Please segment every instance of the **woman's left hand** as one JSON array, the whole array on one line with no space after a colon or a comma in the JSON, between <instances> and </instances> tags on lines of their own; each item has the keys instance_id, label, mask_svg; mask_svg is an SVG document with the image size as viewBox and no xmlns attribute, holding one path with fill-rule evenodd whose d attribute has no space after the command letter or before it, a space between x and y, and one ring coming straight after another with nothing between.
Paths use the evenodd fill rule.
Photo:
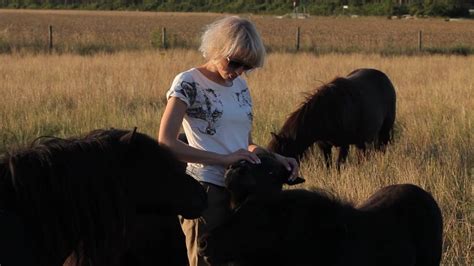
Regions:
<instances>
[{"instance_id":1,"label":"woman's left hand","mask_svg":"<svg viewBox=\"0 0 474 266\"><path fill-rule=\"evenodd\" d=\"M289 181L294 181L299 175L299 167L298 163L295 158L287 157L281 155L276 153L273 154L275 155L277 160L281 162L288 170L289 171L291 171L290 178L289 176Z\"/></svg>"}]
</instances>

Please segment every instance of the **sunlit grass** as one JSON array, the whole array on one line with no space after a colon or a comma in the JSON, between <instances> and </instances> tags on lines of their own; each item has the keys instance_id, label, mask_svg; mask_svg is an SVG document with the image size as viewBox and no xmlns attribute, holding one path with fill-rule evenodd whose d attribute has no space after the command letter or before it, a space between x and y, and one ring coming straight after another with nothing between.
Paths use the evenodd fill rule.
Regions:
<instances>
[{"instance_id":1,"label":"sunlit grass","mask_svg":"<svg viewBox=\"0 0 474 266\"><path fill-rule=\"evenodd\" d=\"M414 183L431 192L440 204L443 214L445 227L443 265L472 265L472 206L471 196L474 167L473 119L474 99L474 57L436 56L385 57L359 54L349 55L331 54L320 56L310 54L272 53L264 68L250 73L247 77L255 105L254 140L264 146L270 140L270 132L278 130L289 113L295 109L304 98L304 94L337 76L344 76L356 68L369 67L382 70L391 78L397 90L397 112L395 140L385 154L373 154L368 160L358 163L354 149L349 156L349 160L340 173L324 168L320 152L316 149L302 161L302 174L308 181L299 187L310 188L324 188L347 200L359 204L377 189L385 185L400 183ZM42 135L72 136L98 128L132 128L137 125L139 130L155 137L165 102L165 94L176 74L204 62L199 53L185 50L171 50L166 52L132 52L82 57L75 55L32 55L24 54L0 55L0 152L19 145L23 145Z\"/></svg>"}]
</instances>

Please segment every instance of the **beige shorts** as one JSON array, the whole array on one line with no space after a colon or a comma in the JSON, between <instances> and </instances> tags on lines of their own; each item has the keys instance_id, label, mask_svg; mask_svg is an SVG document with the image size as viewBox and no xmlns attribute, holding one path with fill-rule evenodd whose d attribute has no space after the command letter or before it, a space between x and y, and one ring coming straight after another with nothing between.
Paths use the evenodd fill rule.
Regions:
<instances>
[{"instance_id":1,"label":"beige shorts","mask_svg":"<svg viewBox=\"0 0 474 266\"><path fill-rule=\"evenodd\" d=\"M206 190L208 197L208 208L203 212L201 217L197 219L192 219L190 220L180 217L181 226L186 240L187 253L190 266L197 266L208 265L204 260L204 258L198 255L198 245L197 241L199 237L210 229L221 223L230 215L230 196L227 190L223 187L208 183L202 182L200 183Z\"/></svg>"}]
</instances>

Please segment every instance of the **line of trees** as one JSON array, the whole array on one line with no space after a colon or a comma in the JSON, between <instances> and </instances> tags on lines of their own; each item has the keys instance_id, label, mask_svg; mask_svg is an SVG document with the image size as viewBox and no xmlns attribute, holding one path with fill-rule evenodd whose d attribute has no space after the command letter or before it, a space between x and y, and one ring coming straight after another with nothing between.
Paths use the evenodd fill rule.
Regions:
<instances>
[{"instance_id":1,"label":"line of trees","mask_svg":"<svg viewBox=\"0 0 474 266\"><path fill-rule=\"evenodd\" d=\"M171 11L248 13L279 14L291 13L295 11L304 12L314 15L328 15L347 14L388 16L409 14L414 15L463 17L470 17L469 8L474 8L473 0L301 0L297 1L287 0L0 0L0 7L15 8L43 8L76 9L121 10Z\"/></svg>"}]
</instances>

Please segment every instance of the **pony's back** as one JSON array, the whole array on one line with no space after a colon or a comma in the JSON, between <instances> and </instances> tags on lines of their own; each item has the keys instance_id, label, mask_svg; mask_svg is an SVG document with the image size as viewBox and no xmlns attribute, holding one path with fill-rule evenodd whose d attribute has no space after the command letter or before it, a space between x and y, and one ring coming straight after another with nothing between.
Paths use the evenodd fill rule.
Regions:
<instances>
[{"instance_id":1,"label":"pony's back","mask_svg":"<svg viewBox=\"0 0 474 266\"><path fill-rule=\"evenodd\" d=\"M443 235L443 221L441 211L436 201L431 194L416 185L408 184L398 184L385 187L377 191L367 200L358 207L358 210L367 213L374 213L378 214L377 221L386 221L386 225L392 223L399 228L399 235L408 234L408 239L415 248L416 260L416 265L439 265L441 260ZM388 216L387 213L394 214L395 220ZM385 227L384 230L389 229ZM375 225L372 230L376 227Z\"/></svg>"}]
</instances>

